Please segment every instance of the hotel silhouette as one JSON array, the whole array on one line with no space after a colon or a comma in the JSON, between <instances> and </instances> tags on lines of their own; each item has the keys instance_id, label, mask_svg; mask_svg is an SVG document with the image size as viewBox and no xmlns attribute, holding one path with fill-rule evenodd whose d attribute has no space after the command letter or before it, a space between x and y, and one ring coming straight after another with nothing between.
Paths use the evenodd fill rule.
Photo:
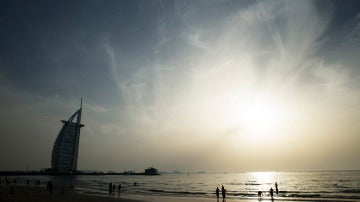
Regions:
<instances>
[{"instance_id":1,"label":"hotel silhouette","mask_svg":"<svg viewBox=\"0 0 360 202\"><path fill-rule=\"evenodd\" d=\"M66 121L62 119L63 125L55 141L53 148L51 160L52 169L58 172L67 173L71 173L76 172L77 168L78 151L79 147L80 132L80 128L84 126L81 122L82 104L82 99L80 108Z\"/></svg>"}]
</instances>

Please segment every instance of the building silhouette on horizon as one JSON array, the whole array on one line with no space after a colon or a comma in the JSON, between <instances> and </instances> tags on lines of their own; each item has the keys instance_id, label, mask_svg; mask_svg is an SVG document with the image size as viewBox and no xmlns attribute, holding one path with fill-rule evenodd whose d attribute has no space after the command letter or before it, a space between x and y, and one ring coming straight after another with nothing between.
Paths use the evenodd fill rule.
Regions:
<instances>
[{"instance_id":1,"label":"building silhouette on horizon","mask_svg":"<svg viewBox=\"0 0 360 202\"><path fill-rule=\"evenodd\" d=\"M80 134L80 129L84 126L81 122L82 104L82 99L80 109L78 109L67 121L62 119L63 125L55 141L52 152L51 162L52 170L59 172L66 173L72 173L77 171L77 165L79 144Z\"/></svg>"}]
</instances>

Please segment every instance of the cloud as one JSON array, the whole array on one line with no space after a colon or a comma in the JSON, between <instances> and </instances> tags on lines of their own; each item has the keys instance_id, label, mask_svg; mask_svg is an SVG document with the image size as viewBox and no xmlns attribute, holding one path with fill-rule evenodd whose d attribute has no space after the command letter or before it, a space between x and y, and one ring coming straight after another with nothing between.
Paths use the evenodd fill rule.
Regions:
<instances>
[{"instance_id":1,"label":"cloud","mask_svg":"<svg viewBox=\"0 0 360 202\"><path fill-rule=\"evenodd\" d=\"M342 138L356 142L353 136L358 126L350 126L357 121L356 115L359 110L359 77L356 69L358 62L357 40L359 31L358 18L354 16L353 22L343 26L344 30L337 32L332 30L334 13L318 7L311 1L258 1L245 4L237 1L216 1L212 2L176 1L174 5L168 2L163 2L144 13L134 13L125 20L116 21L116 12L110 15L116 24L103 20L105 32L96 31L96 42L86 46L75 38L63 38L66 43L75 43L70 46L86 56L78 57L62 47L49 56L56 68L55 82L62 88L49 88L50 93L30 92L10 83L18 82L5 75L5 71L0 71L3 110L12 120L2 126L16 127L16 118L24 111L23 122L28 118L35 125L38 119L50 127L39 134L54 134L46 138L50 146L59 127L55 122L70 115L79 105L79 97L84 97L83 119L85 126L82 131L80 152L83 160L79 165L90 169L98 164L94 159L100 159L104 170L124 164L142 167L145 161L158 161L169 169L174 165L181 167L193 166L194 170L208 167L215 170L221 170L217 162L227 163L229 170L241 170L246 163L248 169L269 168L265 163L254 162L251 155L267 155L269 150L281 157L283 149L301 159L304 147L309 154L321 146L321 138L332 137L327 139L329 147L340 148L335 144ZM265 103L253 111L275 111L279 109L278 115L284 114L282 127L272 130L273 136L254 141L248 129L246 117L257 103ZM69 57L73 63L79 58L82 69L71 69L75 65L69 65L66 71L61 66L69 64ZM334 151L326 148L308 162L313 162ZM274 163L287 168L290 157L284 157ZM40 132L27 125L15 132ZM106 158L117 159L122 162L105 162ZM221 155L227 156L235 162L226 162ZM184 165L180 164L174 156L183 158ZM83 28L79 25L79 30L89 30L91 26ZM334 52L328 51L330 46L336 47ZM41 148L49 152L51 146ZM87 71L87 63L93 71ZM45 160L40 165L48 165ZM49 81L55 75L50 74Z\"/></svg>"}]
</instances>

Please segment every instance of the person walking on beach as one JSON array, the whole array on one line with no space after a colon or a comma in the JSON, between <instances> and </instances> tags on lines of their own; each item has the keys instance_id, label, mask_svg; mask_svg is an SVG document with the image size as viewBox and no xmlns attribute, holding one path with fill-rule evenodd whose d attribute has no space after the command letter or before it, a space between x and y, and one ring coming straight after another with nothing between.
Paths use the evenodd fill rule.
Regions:
<instances>
[{"instance_id":1,"label":"person walking on beach","mask_svg":"<svg viewBox=\"0 0 360 202\"><path fill-rule=\"evenodd\" d=\"M51 181L49 181L48 186L50 195L52 195L52 192L53 186Z\"/></svg>"},{"instance_id":2,"label":"person walking on beach","mask_svg":"<svg viewBox=\"0 0 360 202\"><path fill-rule=\"evenodd\" d=\"M14 187L15 186L11 185L9 193L11 196L14 192Z\"/></svg>"},{"instance_id":3,"label":"person walking on beach","mask_svg":"<svg viewBox=\"0 0 360 202\"><path fill-rule=\"evenodd\" d=\"M221 189L223 199L227 198L226 197L226 191L223 185L222 186L222 191Z\"/></svg>"},{"instance_id":4,"label":"person walking on beach","mask_svg":"<svg viewBox=\"0 0 360 202\"><path fill-rule=\"evenodd\" d=\"M272 186L270 189L270 194L272 200L273 198L273 191L274 193Z\"/></svg>"},{"instance_id":5,"label":"person walking on beach","mask_svg":"<svg viewBox=\"0 0 360 202\"><path fill-rule=\"evenodd\" d=\"M120 195L121 188L121 184L119 184L117 188L118 190L118 195Z\"/></svg>"},{"instance_id":6,"label":"person walking on beach","mask_svg":"<svg viewBox=\"0 0 360 202\"><path fill-rule=\"evenodd\" d=\"M279 183L275 182L275 191L277 195L278 193L278 184Z\"/></svg>"},{"instance_id":7,"label":"person walking on beach","mask_svg":"<svg viewBox=\"0 0 360 202\"><path fill-rule=\"evenodd\" d=\"M219 193L220 191L218 187L216 189L216 194L218 200L219 198Z\"/></svg>"},{"instance_id":8,"label":"person walking on beach","mask_svg":"<svg viewBox=\"0 0 360 202\"><path fill-rule=\"evenodd\" d=\"M112 192L112 183L109 183L109 194L113 193Z\"/></svg>"}]
</instances>

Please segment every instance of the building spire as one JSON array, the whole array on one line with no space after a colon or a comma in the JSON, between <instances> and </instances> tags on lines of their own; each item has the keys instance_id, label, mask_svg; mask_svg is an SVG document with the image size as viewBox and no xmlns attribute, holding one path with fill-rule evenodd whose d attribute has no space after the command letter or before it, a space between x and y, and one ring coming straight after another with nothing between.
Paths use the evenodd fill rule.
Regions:
<instances>
[{"instance_id":1,"label":"building spire","mask_svg":"<svg viewBox=\"0 0 360 202\"><path fill-rule=\"evenodd\" d=\"M81 97L81 101L80 110L82 107L82 99Z\"/></svg>"}]
</instances>

